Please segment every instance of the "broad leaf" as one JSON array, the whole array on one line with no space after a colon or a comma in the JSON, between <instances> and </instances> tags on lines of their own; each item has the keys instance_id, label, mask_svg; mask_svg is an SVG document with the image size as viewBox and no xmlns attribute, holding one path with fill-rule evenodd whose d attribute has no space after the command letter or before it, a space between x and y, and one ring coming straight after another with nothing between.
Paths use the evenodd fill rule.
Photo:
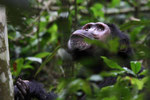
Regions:
<instances>
[{"instance_id":1,"label":"broad leaf","mask_svg":"<svg viewBox=\"0 0 150 100\"><path fill-rule=\"evenodd\" d=\"M115 62L103 56L101 56L101 57L107 65L108 66L113 69L116 69L123 70L123 68Z\"/></svg>"},{"instance_id":2,"label":"broad leaf","mask_svg":"<svg viewBox=\"0 0 150 100\"><path fill-rule=\"evenodd\" d=\"M141 70L141 63L137 61L131 61L130 63L132 71L136 74Z\"/></svg>"}]
</instances>

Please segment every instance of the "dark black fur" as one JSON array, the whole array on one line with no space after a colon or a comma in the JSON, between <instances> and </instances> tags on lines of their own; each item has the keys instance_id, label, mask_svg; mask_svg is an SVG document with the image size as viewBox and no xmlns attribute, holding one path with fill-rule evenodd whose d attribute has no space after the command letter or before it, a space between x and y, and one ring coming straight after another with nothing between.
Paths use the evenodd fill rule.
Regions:
<instances>
[{"instance_id":1,"label":"dark black fur","mask_svg":"<svg viewBox=\"0 0 150 100\"><path fill-rule=\"evenodd\" d=\"M57 96L55 93L51 92L47 93L43 87L43 86L42 84L35 81L24 82L23 80L19 79L18 80L14 88L15 98L15 100L32 100L32 98L38 98L38 100L55 100ZM27 87L27 88L25 87L26 85Z\"/></svg>"}]
</instances>

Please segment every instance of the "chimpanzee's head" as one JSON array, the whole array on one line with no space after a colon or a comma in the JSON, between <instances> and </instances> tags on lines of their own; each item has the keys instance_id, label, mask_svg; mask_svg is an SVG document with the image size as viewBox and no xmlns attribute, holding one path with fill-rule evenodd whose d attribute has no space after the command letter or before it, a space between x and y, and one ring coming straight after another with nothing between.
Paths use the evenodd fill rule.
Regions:
<instances>
[{"instance_id":1,"label":"chimpanzee's head","mask_svg":"<svg viewBox=\"0 0 150 100\"><path fill-rule=\"evenodd\" d=\"M104 68L99 66L104 66L103 61L104 60L100 59L100 56L105 56L109 58L115 59L123 66L129 66L130 59L132 56L132 49L130 46L130 44L128 36L122 32L113 24L107 24L100 22L93 23L93 22L85 25L80 29L77 30L72 33L68 42L68 48L72 55L74 59L75 60L79 61L85 66L89 66L93 68L93 65L94 67L96 66L98 68L94 68L96 71L101 70L101 68ZM97 40L101 42L101 43L105 45L106 44L112 39L117 38L119 43L119 47L118 47L116 52L114 53L110 52L109 48L102 48L98 46L85 42L85 38L87 38L91 40ZM86 62L90 62L91 63L90 65ZM114 46L116 44L112 45L114 44L110 45L110 46ZM96 69L99 68L100 68L100 69Z\"/></svg>"},{"instance_id":2,"label":"chimpanzee's head","mask_svg":"<svg viewBox=\"0 0 150 100\"><path fill-rule=\"evenodd\" d=\"M101 41L105 41L108 36L110 35L111 31L108 25L101 22L96 22L98 23L89 23L85 25L80 29L75 31L76 32L73 32L69 40L68 44L68 48L71 50L73 50L77 49L82 51L83 50L87 49L91 47L91 45L85 42L84 39L84 38L93 39L91 40L96 39Z\"/></svg>"},{"instance_id":3,"label":"chimpanzee's head","mask_svg":"<svg viewBox=\"0 0 150 100\"><path fill-rule=\"evenodd\" d=\"M120 46L122 45L126 45L121 47L125 47L124 48L120 48L119 46L118 53L120 53L124 54L129 55L132 51L130 47L129 39L127 35L122 32L113 24L107 24L100 22L95 22L97 23L90 22L92 23L89 23L83 26L81 29L74 31L70 37L70 38L68 42L68 46L69 50L74 51L76 50L80 51L84 51L90 48L91 46L92 48L92 45L85 42L84 39L87 38L93 40L95 39L100 41L101 42L106 43L106 40L111 38L107 38L109 37L113 38L117 38L119 39L118 43L119 41ZM93 50L92 52L94 52Z\"/></svg>"}]
</instances>

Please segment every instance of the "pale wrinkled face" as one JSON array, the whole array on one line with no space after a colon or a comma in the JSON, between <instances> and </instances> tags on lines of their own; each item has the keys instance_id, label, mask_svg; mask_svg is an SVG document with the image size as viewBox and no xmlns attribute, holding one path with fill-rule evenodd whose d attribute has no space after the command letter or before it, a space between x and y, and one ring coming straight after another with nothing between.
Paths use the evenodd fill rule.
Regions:
<instances>
[{"instance_id":1,"label":"pale wrinkled face","mask_svg":"<svg viewBox=\"0 0 150 100\"><path fill-rule=\"evenodd\" d=\"M102 41L105 41L108 36L109 36L111 31L110 30L109 26L108 25L101 22L96 22L98 23L89 23L83 26L80 30L75 30L77 31L73 32L68 42L68 48L71 50L76 50L74 49L83 50L90 48L91 46L91 45L85 42L84 39L84 38L88 38L92 40L94 39Z\"/></svg>"}]
</instances>

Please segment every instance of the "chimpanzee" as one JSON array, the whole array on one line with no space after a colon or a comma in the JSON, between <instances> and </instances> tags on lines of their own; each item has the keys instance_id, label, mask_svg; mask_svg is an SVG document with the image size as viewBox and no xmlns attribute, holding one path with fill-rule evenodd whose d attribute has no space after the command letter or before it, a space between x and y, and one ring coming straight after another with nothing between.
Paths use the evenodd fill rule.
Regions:
<instances>
[{"instance_id":1,"label":"chimpanzee","mask_svg":"<svg viewBox=\"0 0 150 100\"><path fill-rule=\"evenodd\" d=\"M68 49L75 61L78 61L90 71L95 74L107 69L103 61L100 57L100 56L104 56L115 59L119 60L121 66L124 66L129 67L129 62L132 57L133 52L131 46L130 48L130 44L128 36L122 32L113 24L107 24L100 22L95 22L97 23L92 22L85 25L80 29L73 32L69 39L68 44ZM54 100L56 99L57 95L52 92L48 93L45 91L40 83L33 81L27 81L19 79L18 80L15 86L15 100L29 100L33 97L35 97L39 99L40 100ZM97 40L106 46L110 39L111 40L116 38L118 39L119 45L116 52L109 52L109 50L105 48L101 48L98 46L85 42L85 38L92 40ZM116 78L109 77L109 78L104 79L104 81L99 84L99 87L103 87L105 86L114 84L116 80ZM82 77L86 77L87 76L81 75ZM89 63L87 63L87 59ZM110 45L113 46L115 45Z\"/></svg>"},{"instance_id":2,"label":"chimpanzee","mask_svg":"<svg viewBox=\"0 0 150 100\"><path fill-rule=\"evenodd\" d=\"M105 56L110 58L117 59L117 62L120 62L120 65L123 66L129 67L129 61L131 60L133 53L133 51L131 47L130 48L130 44L128 36L122 32L113 24L105 24L101 22L96 22L98 23L89 23L85 25L80 29L72 33L68 42L68 46L69 50L73 57L75 61L81 61L79 62L83 64L82 65L91 70L95 73L98 73L103 70L107 68L103 62L102 58L101 60L100 57L101 56ZM90 44L86 43L84 40L85 38L93 40L98 40L106 46L109 41L109 40L116 39L118 39L119 44L118 49L116 52L110 52L108 49L97 46ZM91 63L87 63L86 60L90 62ZM112 46L116 45L114 44L115 45L110 45Z\"/></svg>"}]
</instances>

